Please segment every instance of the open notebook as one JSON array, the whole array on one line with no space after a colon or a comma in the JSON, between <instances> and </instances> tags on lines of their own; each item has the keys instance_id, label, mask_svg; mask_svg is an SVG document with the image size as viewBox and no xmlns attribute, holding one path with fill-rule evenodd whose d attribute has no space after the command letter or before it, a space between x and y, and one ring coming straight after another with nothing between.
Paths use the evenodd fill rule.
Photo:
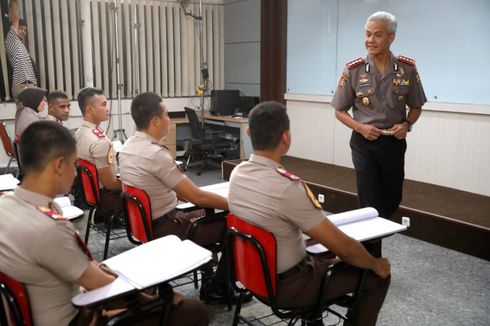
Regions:
<instances>
[{"instance_id":1,"label":"open notebook","mask_svg":"<svg viewBox=\"0 0 490 326\"><path fill-rule=\"evenodd\" d=\"M59 205L62 210L62 214L64 218L71 219L73 219L82 216L84 213L84 211L77 207L72 205L70 200L69 197L63 196L65 197L58 197L54 199L54 202Z\"/></svg>"},{"instance_id":2,"label":"open notebook","mask_svg":"<svg viewBox=\"0 0 490 326\"><path fill-rule=\"evenodd\" d=\"M349 236L359 241L365 241L382 237L406 230L406 226L394 222L380 217L379 218L377 210L371 207L358 209L331 215L325 216L342 231ZM327 251L327 248L320 244L316 244L307 248L307 251L314 254Z\"/></svg>"},{"instance_id":3,"label":"open notebook","mask_svg":"<svg viewBox=\"0 0 490 326\"><path fill-rule=\"evenodd\" d=\"M20 181L11 174L10 173L8 174L0 175L0 191L6 191L15 189L20 182Z\"/></svg>"},{"instance_id":4,"label":"open notebook","mask_svg":"<svg viewBox=\"0 0 490 326\"><path fill-rule=\"evenodd\" d=\"M176 235L170 235L149 242L113 257L108 259L103 263L119 275L117 279L111 283L103 287L80 294L72 298L72 302L75 306L80 307L93 305L103 301L135 290L139 290L163 283L193 270L212 259L212 253L208 250L200 246L189 240L182 241Z\"/></svg>"}]
</instances>

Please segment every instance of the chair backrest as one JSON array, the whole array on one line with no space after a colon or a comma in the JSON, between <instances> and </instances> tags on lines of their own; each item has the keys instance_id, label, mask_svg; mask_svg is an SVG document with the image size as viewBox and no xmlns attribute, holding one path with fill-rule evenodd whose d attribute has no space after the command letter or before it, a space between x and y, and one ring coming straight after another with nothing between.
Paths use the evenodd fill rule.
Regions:
<instances>
[{"instance_id":1,"label":"chair backrest","mask_svg":"<svg viewBox=\"0 0 490 326\"><path fill-rule=\"evenodd\" d=\"M230 256L233 257L230 261L233 279L238 281L245 287L256 295L262 297L271 299L276 293L276 266L277 254L276 241L273 234L259 227L253 225L230 213L227 218L228 231L227 232L227 251Z\"/></svg>"},{"instance_id":2,"label":"chair backrest","mask_svg":"<svg viewBox=\"0 0 490 326\"><path fill-rule=\"evenodd\" d=\"M17 158L15 150L11 139L6 128L5 122L1 121L0 122L0 137L5 151L7 155L8 156L12 158Z\"/></svg>"},{"instance_id":3,"label":"chair backrest","mask_svg":"<svg viewBox=\"0 0 490 326\"><path fill-rule=\"evenodd\" d=\"M203 135L203 133L199 119L197 113L194 109L188 107L184 107L185 111L191 126L191 134L193 139L201 140Z\"/></svg>"},{"instance_id":4,"label":"chair backrest","mask_svg":"<svg viewBox=\"0 0 490 326\"><path fill-rule=\"evenodd\" d=\"M77 159L77 168L84 197L86 204L90 206L94 206L98 203L100 198L99 185L97 170L96 166L90 162L82 159Z\"/></svg>"},{"instance_id":5,"label":"chair backrest","mask_svg":"<svg viewBox=\"0 0 490 326\"><path fill-rule=\"evenodd\" d=\"M127 218L127 225L130 234L133 238L141 243L145 243L153 239L152 226L151 203L149 198L146 192L140 189L123 183L122 188L121 196L123 200Z\"/></svg>"},{"instance_id":6,"label":"chair backrest","mask_svg":"<svg viewBox=\"0 0 490 326\"><path fill-rule=\"evenodd\" d=\"M29 303L26 289L23 284L11 278L0 271L0 305L3 305L6 321L8 325L25 325L30 326L32 323Z\"/></svg>"}]
</instances>

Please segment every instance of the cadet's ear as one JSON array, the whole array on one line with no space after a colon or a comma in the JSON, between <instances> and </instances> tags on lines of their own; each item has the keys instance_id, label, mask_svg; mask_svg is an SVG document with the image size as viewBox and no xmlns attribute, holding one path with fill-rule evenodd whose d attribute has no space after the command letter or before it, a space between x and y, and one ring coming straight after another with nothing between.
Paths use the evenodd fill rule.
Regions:
<instances>
[{"instance_id":1,"label":"cadet's ear","mask_svg":"<svg viewBox=\"0 0 490 326\"><path fill-rule=\"evenodd\" d=\"M389 43L392 44L395 39L396 35L395 33L391 33L389 36Z\"/></svg>"},{"instance_id":2,"label":"cadet's ear","mask_svg":"<svg viewBox=\"0 0 490 326\"><path fill-rule=\"evenodd\" d=\"M250 129L251 128L247 127L246 132L249 137L250 137Z\"/></svg>"},{"instance_id":3,"label":"cadet's ear","mask_svg":"<svg viewBox=\"0 0 490 326\"><path fill-rule=\"evenodd\" d=\"M61 175L62 174L65 161L65 159L63 156L59 156L52 159L51 164L55 173L59 175Z\"/></svg>"}]
</instances>

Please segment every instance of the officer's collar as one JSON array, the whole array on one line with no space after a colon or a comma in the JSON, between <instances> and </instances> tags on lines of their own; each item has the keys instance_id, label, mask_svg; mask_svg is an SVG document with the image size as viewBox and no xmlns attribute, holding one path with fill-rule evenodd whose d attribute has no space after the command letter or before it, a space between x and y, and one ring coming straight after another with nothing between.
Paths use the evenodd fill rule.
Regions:
<instances>
[{"instance_id":1,"label":"officer's collar","mask_svg":"<svg viewBox=\"0 0 490 326\"><path fill-rule=\"evenodd\" d=\"M378 71L370 55L368 54L366 57L364 67L365 73L374 73L374 71ZM395 57L391 51L390 52L390 61L391 73L397 73L399 69L399 63L397 62Z\"/></svg>"},{"instance_id":2,"label":"officer's collar","mask_svg":"<svg viewBox=\"0 0 490 326\"><path fill-rule=\"evenodd\" d=\"M86 120L82 120L82 126L88 127L92 129L96 128L99 126L95 124Z\"/></svg>"},{"instance_id":3,"label":"officer's collar","mask_svg":"<svg viewBox=\"0 0 490 326\"><path fill-rule=\"evenodd\" d=\"M251 154L249 160L250 162L255 163L262 165L264 165L272 168L275 169L278 167L280 167L282 166L278 163L270 159L263 156L258 155L254 154Z\"/></svg>"},{"instance_id":4,"label":"officer's collar","mask_svg":"<svg viewBox=\"0 0 490 326\"><path fill-rule=\"evenodd\" d=\"M53 199L42 194L35 192L30 191L19 186L14 191L15 196L28 203L36 207L40 206L43 207L48 207L51 205L55 207L58 211L59 212L61 212L61 210L53 200Z\"/></svg>"},{"instance_id":5,"label":"officer's collar","mask_svg":"<svg viewBox=\"0 0 490 326\"><path fill-rule=\"evenodd\" d=\"M157 142L159 141L148 134L144 132L140 131L136 131L134 135L137 139L138 138L150 141L151 142Z\"/></svg>"}]
</instances>

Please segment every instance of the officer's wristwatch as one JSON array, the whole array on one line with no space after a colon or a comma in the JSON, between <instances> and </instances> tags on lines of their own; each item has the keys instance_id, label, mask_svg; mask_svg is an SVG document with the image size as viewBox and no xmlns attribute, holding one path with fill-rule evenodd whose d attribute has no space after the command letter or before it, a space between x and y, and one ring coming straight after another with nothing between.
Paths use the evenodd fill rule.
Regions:
<instances>
[{"instance_id":1,"label":"officer's wristwatch","mask_svg":"<svg viewBox=\"0 0 490 326\"><path fill-rule=\"evenodd\" d=\"M411 122L407 119L406 119L402 122L406 122L408 125L408 131L409 133L412 129L413 123Z\"/></svg>"}]
</instances>

